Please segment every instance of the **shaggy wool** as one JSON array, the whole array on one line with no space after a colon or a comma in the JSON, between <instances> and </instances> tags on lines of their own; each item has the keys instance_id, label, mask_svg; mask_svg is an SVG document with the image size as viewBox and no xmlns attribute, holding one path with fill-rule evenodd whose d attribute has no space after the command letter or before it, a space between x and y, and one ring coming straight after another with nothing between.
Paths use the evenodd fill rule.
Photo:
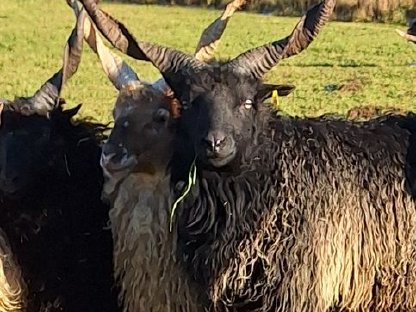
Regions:
<instances>
[{"instance_id":1,"label":"shaggy wool","mask_svg":"<svg viewBox=\"0 0 416 312\"><path fill-rule=\"evenodd\" d=\"M20 128L28 129L29 137L15 136L13 144L23 144L31 140L38 143L24 152L34 157L41 151L46 149L49 153L35 166L44 170L21 172L33 178L28 186L12 196L7 195L0 188L0 224L4 235L0 237L7 240L7 244L0 241L1 255L7 255L2 264L8 284L13 275L16 279L16 284L0 286L10 292L10 300L15 301L14 296L21 297L20 301L27 307L21 311L34 312L79 312L109 312L118 311L116 293L113 289L112 242L111 231L107 228L109 206L102 203L100 198L103 181L103 174L99 164L101 150L100 145L107 127L84 120L75 125L68 113L57 109L50 117L50 127L53 134L49 140L39 140L39 128L36 122L40 117L36 115L24 117L16 112L3 112L1 134L3 140L9 130L10 124L18 123ZM1 140L2 152L7 146L7 141ZM17 282L21 278L25 280L23 284Z\"/></svg>"},{"instance_id":2,"label":"shaggy wool","mask_svg":"<svg viewBox=\"0 0 416 312\"><path fill-rule=\"evenodd\" d=\"M169 176L143 173L130 173L116 185L114 199L110 213L110 217L114 243L114 258L115 276L121 287L120 299L125 311L134 312L140 311L157 312L189 312L202 311L202 297L196 284L191 280L183 269L177 255L177 239L176 228L170 233L169 228L170 209L172 204L172 197L169 191ZM105 184L112 184L110 180ZM108 199L110 194L105 194Z\"/></svg>"},{"instance_id":3,"label":"shaggy wool","mask_svg":"<svg viewBox=\"0 0 416 312\"><path fill-rule=\"evenodd\" d=\"M0 229L0 312L15 312L24 311L26 307L26 300L27 290L26 285L22 277L22 273L20 268L16 261L5 233Z\"/></svg>"},{"instance_id":4,"label":"shaggy wool","mask_svg":"<svg viewBox=\"0 0 416 312\"><path fill-rule=\"evenodd\" d=\"M414 139L401 123L405 124L414 120L404 116L395 118L381 118L359 124L328 117L316 119L273 118L258 139L258 144L246 145L236 167L217 171L199 170L197 185L181 208L179 241L188 262L188 267L202 286L209 288L213 311L410 311L416 311L416 206L411 194L414 165L411 158Z\"/></svg>"}]
</instances>

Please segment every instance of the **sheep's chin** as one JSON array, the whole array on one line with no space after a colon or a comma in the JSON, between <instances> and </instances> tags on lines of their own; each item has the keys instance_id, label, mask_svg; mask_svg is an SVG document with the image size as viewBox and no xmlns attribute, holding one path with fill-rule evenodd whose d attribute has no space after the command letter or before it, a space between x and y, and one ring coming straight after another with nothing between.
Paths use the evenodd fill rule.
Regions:
<instances>
[{"instance_id":1,"label":"sheep's chin","mask_svg":"<svg viewBox=\"0 0 416 312\"><path fill-rule=\"evenodd\" d=\"M117 163L105 163L101 162L101 167L102 165L104 179L105 181L102 192L102 199L105 200L111 198L111 195L116 191L117 187L122 180L132 172L135 167L137 163L137 159L134 155L132 156L125 156Z\"/></svg>"},{"instance_id":2,"label":"sheep's chin","mask_svg":"<svg viewBox=\"0 0 416 312\"><path fill-rule=\"evenodd\" d=\"M207 158L206 162L210 165L216 168L220 168L225 166L229 164L230 162L234 160L237 154L236 150L234 148L230 153L224 156L210 157Z\"/></svg>"},{"instance_id":3,"label":"sheep's chin","mask_svg":"<svg viewBox=\"0 0 416 312\"><path fill-rule=\"evenodd\" d=\"M124 172L129 172L135 167L137 163L137 159L136 155L125 155L117 162L111 161L104 161L102 156L100 163L102 168L103 168L104 176L111 176L117 173Z\"/></svg>"}]
</instances>

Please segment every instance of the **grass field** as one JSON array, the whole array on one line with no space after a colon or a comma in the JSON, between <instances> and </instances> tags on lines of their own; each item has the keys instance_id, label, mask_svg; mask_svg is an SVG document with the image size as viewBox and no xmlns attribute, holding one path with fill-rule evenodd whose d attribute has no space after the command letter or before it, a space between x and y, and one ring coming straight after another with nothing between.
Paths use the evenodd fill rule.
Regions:
<instances>
[{"instance_id":1,"label":"grass field","mask_svg":"<svg viewBox=\"0 0 416 312\"><path fill-rule=\"evenodd\" d=\"M416 45L408 44L393 32L398 25L341 23L331 22L308 49L299 55L284 61L265 77L269 81L295 84L298 88L293 95L280 101L280 107L283 112L294 115L318 115L326 112L345 114L349 108L364 105L375 105L416 111L416 67L409 66L416 61ZM63 0L0 0L0 97L9 98L30 95L54 72L60 67L64 43L74 23L74 16ZM103 8L124 22L137 37L177 48L192 53L203 28L218 15L219 11L170 7L144 6L102 3ZM117 92L107 80L95 55L85 46L82 63L78 72L65 87L63 94L70 106L84 102L81 114L105 121L111 120L110 114ZM284 36L292 30L298 19L292 18L265 16L238 12L230 22L217 53L218 58L232 58L247 49ZM159 78L158 72L148 64L125 57L145 81Z\"/></svg>"}]
</instances>

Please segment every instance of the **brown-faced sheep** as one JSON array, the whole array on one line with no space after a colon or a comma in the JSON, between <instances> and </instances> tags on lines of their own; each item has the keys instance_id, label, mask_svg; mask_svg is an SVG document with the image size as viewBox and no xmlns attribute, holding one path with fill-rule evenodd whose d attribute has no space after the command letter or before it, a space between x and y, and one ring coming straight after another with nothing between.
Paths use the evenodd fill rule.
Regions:
<instances>
[{"instance_id":1,"label":"brown-faced sheep","mask_svg":"<svg viewBox=\"0 0 416 312\"><path fill-rule=\"evenodd\" d=\"M204 291L194 282L183 268L180 256L178 257L176 230L169 232L170 210L174 201L170 191L170 176L166 174L168 170L170 156L173 151L171 144L174 132L171 126L169 104L159 92L143 87L130 92L127 90L121 91L114 109L115 124L110 136L103 149L103 165L107 173L116 176L117 183L112 185L110 194L111 202L110 218L115 246L114 247L115 269L123 291L125 311L149 311L154 312L170 311L175 312L184 311L204 311L205 301ZM147 101L154 98L155 102Z\"/></svg>"}]
</instances>

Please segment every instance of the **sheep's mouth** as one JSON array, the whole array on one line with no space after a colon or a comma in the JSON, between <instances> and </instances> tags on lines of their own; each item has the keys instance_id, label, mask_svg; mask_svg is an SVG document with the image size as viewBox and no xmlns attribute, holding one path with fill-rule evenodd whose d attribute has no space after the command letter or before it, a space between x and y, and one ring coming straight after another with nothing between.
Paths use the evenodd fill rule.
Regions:
<instances>
[{"instance_id":1,"label":"sheep's mouth","mask_svg":"<svg viewBox=\"0 0 416 312\"><path fill-rule=\"evenodd\" d=\"M212 147L208 147L202 143L199 147L198 157L201 161L207 165L217 168L223 167L227 165L232 161L233 161L237 154L237 150L235 142L233 139L229 139L226 144L219 149L214 151Z\"/></svg>"},{"instance_id":2,"label":"sheep's mouth","mask_svg":"<svg viewBox=\"0 0 416 312\"><path fill-rule=\"evenodd\" d=\"M225 166L231 162L235 157L237 153L236 150L237 149L233 149L227 154L216 154L207 155L207 157L206 161L211 165L214 167L218 167L217 168Z\"/></svg>"},{"instance_id":3,"label":"sheep's mouth","mask_svg":"<svg viewBox=\"0 0 416 312\"><path fill-rule=\"evenodd\" d=\"M114 154L111 154L113 155L102 156L100 160L101 167L103 168L104 172L110 175L116 173L120 173L118 172L129 170L133 168L134 168L137 163L137 157L134 155L128 155L126 154L119 158Z\"/></svg>"}]
</instances>

